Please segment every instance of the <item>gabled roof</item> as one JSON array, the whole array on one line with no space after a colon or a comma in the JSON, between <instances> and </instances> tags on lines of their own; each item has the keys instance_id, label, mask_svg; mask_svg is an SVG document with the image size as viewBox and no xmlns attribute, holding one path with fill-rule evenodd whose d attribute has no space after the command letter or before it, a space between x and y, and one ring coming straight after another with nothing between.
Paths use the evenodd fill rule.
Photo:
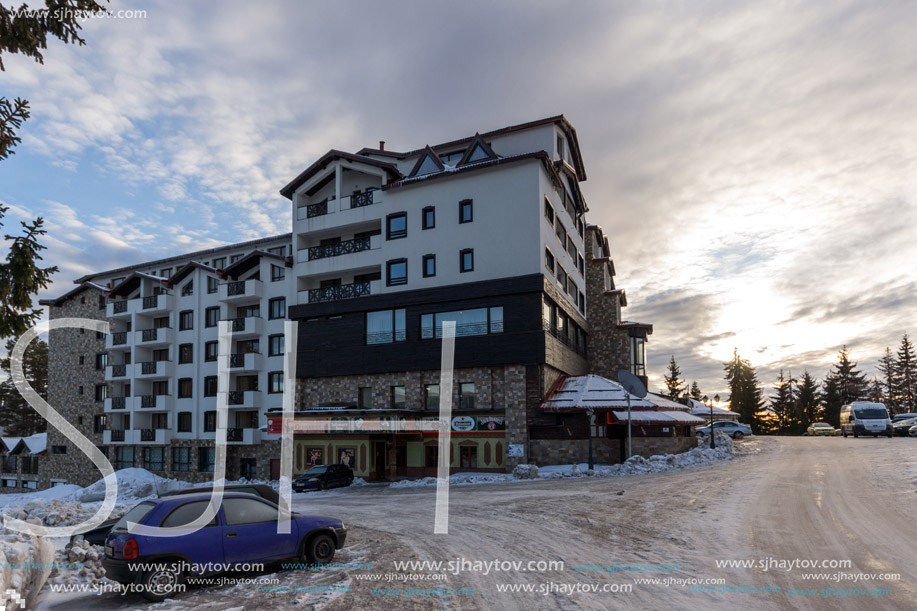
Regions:
<instances>
[{"instance_id":1,"label":"gabled roof","mask_svg":"<svg viewBox=\"0 0 917 611\"><path fill-rule=\"evenodd\" d=\"M337 160L345 160L365 164L384 169L392 179L397 180L403 176L394 164L389 163L358 154L354 154L332 149L312 164L280 190L281 195L291 200L295 191L312 177L324 169L331 163Z\"/></svg>"},{"instance_id":2,"label":"gabled roof","mask_svg":"<svg viewBox=\"0 0 917 611\"><path fill-rule=\"evenodd\" d=\"M86 290L97 290L104 293L108 290L106 287L87 281L81 283L70 291L57 298L51 299L45 299L39 300L39 305L50 306L59 306L65 302L75 297L80 293Z\"/></svg>"},{"instance_id":3,"label":"gabled roof","mask_svg":"<svg viewBox=\"0 0 917 611\"><path fill-rule=\"evenodd\" d=\"M410 176L384 186L383 190L416 184L425 181L491 167L499 165L534 159L540 160L554 183L559 184L560 179L551 162L547 153L540 151L533 153L527 153L519 155L492 159L486 161L470 163L461 167L445 167L443 171L417 176Z\"/></svg>"},{"instance_id":4,"label":"gabled roof","mask_svg":"<svg viewBox=\"0 0 917 611\"><path fill-rule=\"evenodd\" d=\"M8 453L12 451L15 448L22 438L20 437L0 437L0 451L5 451Z\"/></svg>"},{"instance_id":5,"label":"gabled roof","mask_svg":"<svg viewBox=\"0 0 917 611\"><path fill-rule=\"evenodd\" d=\"M167 281L169 286L173 286L180 281L190 273L196 269L201 269L207 272L219 273L217 269L196 261L191 261L176 271Z\"/></svg>"},{"instance_id":6,"label":"gabled roof","mask_svg":"<svg viewBox=\"0 0 917 611\"><path fill-rule=\"evenodd\" d=\"M541 409L545 411L580 411L590 408L596 409L605 408L627 408L627 393L621 384L593 374L582 376L569 377L542 402ZM631 408L652 409L656 407L651 401L631 396L630 401Z\"/></svg>"},{"instance_id":7,"label":"gabled roof","mask_svg":"<svg viewBox=\"0 0 917 611\"><path fill-rule=\"evenodd\" d=\"M47 433L38 433L30 436L20 438L14 447L8 451L11 454L25 454L36 455L44 453L47 448Z\"/></svg>"},{"instance_id":8,"label":"gabled roof","mask_svg":"<svg viewBox=\"0 0 917 611\"><path fill-rule=\"evenodd\" d=\"M445 166L438 154L428 145L425 147L424 152L418 159L408 177L415 177L428 160L432 161L433 165L437 168L437 171L443 171ZM435 172L425 172L423 175L434 173Z\"/></svg>"},{"instance_id":9,"label":"gabled roof","mask_svg":"<svg viewBox=\"0 0 917 611\"><path fill-rule=\"evenodd\" d=\"M121 283L110 289L109 296L126 296L135 290L140 285L140 281L145 278L160 282L166 284L168 279L152 275L144 272L134 271L129 274Z\"/></svg>"},{"instance_id":10,"label":"gabled roof","mask_svg":"<svg viewBox=\"0 0 917 611\"><path fill-rule=\"evenodd\" d=\"M464 155L456 166L463 166L469 163L498 158L498 156L482 137L477 132L473 140L466 149ZM478 151L484 154L483 158L477 156Z\"/></svg>"},{"instance_id":11,"label":"gabled roof","mask_svg":"<svg viewBox=\"0 0 917 611\"><path fill-rule=\"evenodd\" d=\"M255 250L222 270L223 276L237 276L247 271L259 263L260 259L264 257L276 260L283 263L287 267L292 267L292 263L291 258L284 257L279 255L259 250Z\"/></svg>"}]
</instances>

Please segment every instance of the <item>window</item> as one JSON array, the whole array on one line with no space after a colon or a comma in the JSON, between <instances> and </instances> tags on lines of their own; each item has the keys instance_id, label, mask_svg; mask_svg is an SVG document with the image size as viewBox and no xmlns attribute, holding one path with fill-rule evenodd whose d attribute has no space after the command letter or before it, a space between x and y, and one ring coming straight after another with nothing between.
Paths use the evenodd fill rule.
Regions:
<instances>
[{"instance_id":1,"label":"window","mask_svg":"<svg viewBox=\"0 0 917 611\"><path fill-rule=\"evenodd\" d=\"M547 248L545 248L545 267L553 274L555 271L555 259L553 253Z\"/></svg>"},{"instance_id":2,"label":"window","mask_svg":"<svg viewBox=\"0 0 917 611\"><path fill-rule=\"evenodd\" d=\"M562 266L558 265L556 266L557 273L557 277L558 281L563 289L566 289L568 276L566 272Z\"/></svg>"},{"instance_id":3,"label":"window","mask_svg":"<svg viewBox=\"0 0 917 611\"><path fill-rule=\"evenodd\" d=\"M183 286L181 292L181 296L189 296L193 295L193 278Z\"/></svg>"},{"instance_id":4,"label":"window","mask_svg":"<svg viewBox=\"0 0 917 611\"><path fill-rule=\"evenodd\" d=\"M435 227L435 209L433 206L429 206L422 209L422 230L431 229Z\"/></svg>"},{"instance_id":5,"label":"window","mask_svg":"<svg viewBox=\"0 0 917 611\"><path fill-rule=\"evenodd\" d=\"M279 372L270 372L268 375L268 393L273 394L284 393L283 371Z\"/></svg>"},{"instance_id":6,"label":"window","mask_svg":"<svg viewBox=\"0 0 917 611\"><path fill-rule=\"evenodd\" d=\"M438 445L432 445L430 446L425 446L425 466L428 468L433 468L438 467Z\"/></svg>"},{"instance_id":7,"label":"window","mask_svg":"<svg viewBox=\"0 0 917 611\"><path fill-rule=\"evenodd\" d=\"M240 475L242 479L252 480L256 478L257 474L257 463L255 458L240 458Z\"/></svg>"},{"instance_id":8,"label":"window","mask_svg":"<svg viewBox=\"0 0 917 611\"><path fill-rule=\"evenodd\" d=\"M391 214L386 217L386 235L388 240L403 238L407 237L407 215L404 211L400 213Z\"/></svg>"},{"instance_id":9,"label":"window","mask_svg":"<svg viewBox=\"0 0 917 611\"><path fill-rule=\"evenodd\" d=\"M105 335L106 334L100 331L97 331L96 334L96 339L100 339L98 340L104 339Z\"/></svg>"},{"instance_id":10,"label":"window","mask_svg":"<svg viewBox=\"0 0 917 611\"><path fill-rule=\"evenodd\" d=\"M108 364L108 353L100 353L95 355L95 370L104 370Z\"/></svg>"},{"instance_id":11,"label":"window","mask_svg":"<svg viewBox=\"0 0 917 611\"><path fill-rule=\"evenodd\" d=\"M177 416L177 432L183 432L188 433L192 432L192 412L179 412Z\"/></svg>"},{"instance_id":12,"label":"window","mask_svg":"<svg viewBox=\"0 0 917 611\"><path fill-rule=\"evenodd\" d=\"M218 290L218 279L213 277L207 276L207 293L210 294L216 293Z\"/></svg>"},{"instance_id":13,"label":"window","mask_svg":"<svg viewBox=\"0 0 917 611\"><path fill-rule=\"evenodd\" d=\"M405 409L405 386L401 385L391 386L391 407L394 409Z\"/></svg>"},{"instance_id":14,"label":"window","mask_svg":"<svg viewBox=\"0 0 917 611\"><path fill-rule=\"evenodd\" d=\"M585 313L585 295L580 291L578 295L578 304L579 310L583 313Z\"/></svg>"},{"instance_id":15,"label":"window","mask_svg":"<svg viewBox=\"0 0 917 611\"><path fill-rule=\"evenodd\" d=\"M191 398L192 394L193 382L191 378L182 378L178 380L178 398Z\"/></svg>"},{"instance_id":16,"label":"window","mask_svg":"<svg viewBox=\"0 0 917 611\"><path fill-rule=\"evenodd\" d=\"M585 264L584 257L577 251L577 257L578 269L581 276L585 277Z\"/></svg>"},{"instance_id":17,"label":"window","mask_svg":"<svg viewBox=\"0 0 917 611\"><path fill-rule=\"evenodd\" d=\"M285 336L281 334L268 336L269 343L268 347L269 351L269 356L283 356L285 349Z\"/></svg>"},{"instance_id":18,"label":"window","mask_svg":"<svg viewBox=\"0 0 917 611\"><path fill-rule=\"evenodd\" d=\"M193 311L189 310L187 311L182 311L179 316L179 330L189 330L193 329Z\"/></svg>"},{"instance_id":19,"label":"window","mask_svg":"<svg viewBox=\"0 0 917 611\"><path fill-rule=\"evenodd\" d=\"M461 383L459 386L459 409L468 410L474 409L475 401L475 383Z\"/></svg>"},{"instance_id":20,"label":"window","mask_svg":"<svg viewBox=\"0 0 917 611\"><path fill-rule=\"evenodd\" d=\"M115 461L114 468L117 470L128 468L132 468L134 465L134 448L129 446L120 446L115 448Z\"/></svg>"},{"instance_id":21,"label":"window","mask_svg":"<svg viewBox=\"0 0 917 611\"><path fill-rule=\"evenodd\" d=\"M268 253L277 255L283 257L285 254L285 246L278 246L280 247L276 247L267 249Z\"/></svg>"},{"instance_id":22,"label":"window","mask_svg":"<svg viewBox=\"0 0 917 611\"><path fill-rule=\"evenodd\" d=\"M630 340L630 350L631 370L634 375L641 376L646 376L645 361L645 339L637 337L632 337Z\"/></svg>"},{"instance_id":23,"label":"window","mask_svg":"<svg viewBox=\"0 0 917 611\"><path fill-rule=\"evenodd\" d=\"M558 159L563 160L564 158L564 140L562 136L558 135L557 138L556 144Z\"/></svg>"},{"instance_id":24,"label":"window","mask_svg":"<svg viewBox=\"0 0 917 611\"><path fill-rule=\"evenodd\" d=\"M460 253L460 272L468 272L473 271L474 267L474 258L473 249L463 249Z\"/></svg>"},{"instance_id":25,"label":"window","mask_svg":"<svg viewBox=\"0 0 917 611\"><path fill-rule=\"evenodd\" d=\"M436 275L436 258L434 254L428 254L423 257L423 277L432 277Z\"/></svg>"},{"instance_id":26,"label":"window","mask_svg":"<svg viewBox=\"0 0 917 611\"><path fill-rule=\"evenodd\" d=\"M208 362L216 361L218 357L218 353L219 347L218 341L210 341L205 343L205 361Z\"/></svg>"},{"instance_id":27,"label":"window","mask_svg":"<svg viewBox=\"0 0 917 611\"><path fill-rule=\"evenodd\" d=\"M443 338L443 321L452 321L456 322L455 331L456 337L479 335L484 335L488 333L498 333L503 331L503 306L488 308L480 308L460 311L444 312L433 314L422 314L421 319L421 339Z\"/></svg>"},{"instance_id":28,"label":"window","mask_svg":"<svg viewBox=\"0 0 917 611\"><path fill-rule=\"evenodd\" d=\"M567 292L570 296L575 298L577 294L577 287L572 277L568 277L567 288Z\"/></svg>"},{"instance_id":29,"label":"window","mask_svg":"<svg viewBox=\"0 0 917 611\"><path fill-rule=\"evenodd\" d=\"M358 407L362 409L372 409L373 399L373 389L370 387L360 387L358 390Z\"/></svg>"},{"instance_id":30,"label":"window","mask_svg":"<svg viewBox=\"0 0 917 611\"><path fill-rule=\"evenodd\" d=\"M209 307L205 309L205 327L209 328L218 326L218 324L220 317L220 306L215 306L213 307Z\"/></svg>"},{"instance_id":31,"label":"window","mask_svg":"<svg viewBox=\"0 0 917 611\"><path fill-rule=\"evenodd\" d=\"M278 518L278 509L266 503L252 498L237 498L224 499L222 505L227 526L261 523L276 522Z\"/></svg>"},{"instance_id":32,"label":"window","mask_svg":"<svg viewBox=\"0 0 917 611\"><path fill-rule=\"evenodd\" d=\"M198 447L198 455L199 461L198 468L199 472L206 473L211 473L214 471L215 455L215 447ZM230 499L224 499L224 508L225 506L225 502Z\"/></svg>"},{"instance_id":33,"label":"window","mask_svg":"<svg viewBox=\"0 0 917 611\"><path fill-rule=\"evenodd\" d=\"M468 446L466 447L460 447L460 463L462 468L477 468L477 446Z\"/></svg>"},{"instance_id":34,"label":"window","mask_svg":"<svg viewBox=\"0 0 917 611\"><path fill-rule=\"evenodd\" d=\"M366 312L366 344L376 344L406 341L406 309Z\"/></svg>"},{"instance_id":35,"label":"window","mask_svg":"<svg viewBox=\"0 0 917 611\"><path fill-rule=\"evenodd\" d=\"M549 223L553 228L555 215L553 207L547 198L545 198L544 203L544 216Z\"/></svg>"},{"instance_id":36,"label":"window","mask_svg":"<svg viewBox=\"0 0 917 611\"><path fill-rule=\"evenodd\" d=\"M193 344L180 344L179 347L179 364L185 364L193 362Z\"/></svg>"},{"instance_id":37,"label":"window","mask_svg":"<svg viewBox=\"0 0 917 611\"><path fill-rule=\"evenodd\" d=\"M191 448L189 447L172 447L172 470L176 472L190 472L192 467Z\"/></svg>"},{"instance_id":38,"label":"window","mask_svg":"<svg viewBox=\"0 0 917 611\"><path fill-rule=\"evenodd\" d=\"M271 265L271 281L274 282L284 280L285 276L285 267L281 266Z\"/></svg>"},{"instance_id":39,"label":"window","mask_svg":"<svg viewBox=\"0 0 917 611\"><path fill-rule=\"evenodd\" d=\"M220 270L225 267L225 257L221 257L217 258L214 258L212 262L212 267L216 269Z\"/></svg>"},{"instance_id":40,"label":"window","mask_svg":"<svg viewBox=\"0 0 917 611\"><path fill-rule=\"evenodd\" d=\"M147 447L143 449L143 460L144 468L150 471L165 471L165 447Z\"/></svg>"},{"instance_id":41,"label":"window","mask_svg":"<svg viewBox=\"0 0 917 611\"><path fill-rule=\"evenodd\" d=\"M170 328L170 324L169 316L160 317L154 318L153 323L153 329ZM130 331L130 323L128 323L128 331Z\"/></svg>"},{"instance_id":42,"label":"window","mask_svg":"<svg viewBox=\"0 0 917 611\"><path fill-rule=\"evenodd\" d=\"M245 254L239 253L241 254L235 254L230 256L230 264L234 263L240 260L244 255Z\"/></svg>"},{"instance_id":43,"label":"window","mask_svg":"<svg viewBox=\"0 0 917 611\"><path fill-rule=\"evenodd\" d=\"M567 234L565 229L562 223L558 220L556 224L556 233L557 237L561 244L563 250L566 246L567 238Z\"/></svg>"},{"instance_id":44,"label":"window","mask_svg":"<svg viewBox=\"0 0 917 611\"><path fill-rule=\"evenodd\" d=\"M460 224L472 222L473 218L473 201L469 199L459 202L459 220Z\"/></svg>"},{"instance_id":45,"label":"window","mask_svg":"<svg viewBox=\"0 0 917 611\"><path fill-rule=\"evenodd\" d=\"M169 361L169 351L168 347L163 349L157 349L152 351L153 361L158 362Z\"/></svg>"},{"instance_id":46,"label":"window","mask_svg":"<svg viewBox=\"0 0 917 611\"><path fill-rule=\"evenodd\" d=\"M269 319L277 319L286 317L286 312L285 297L271 299L269 302Z\"/></svg>"},{"instance_id":47,"label":"window","mask_svg":"<svg viewBox=\"0 0 917 611\"><path fill-rule=\"evenodd\" d=\"M67 446L65 445L55 445L51 446L52 454L58 454L58 455L67 453Z\"/></svg>"},{"instance_id":48,"label":"window","mask_svg":"<svg viewBox=\"0 0 917 611\"><path fill-rule=\"evenodd\" d=\"M426 410L438 409L440 398L440 384L426 384L424 387L424 406Z\"/></svg>"},{"instance_id":49,"label":"window","mask_svg":"<svg viewBox=\"0 0 917 611\"><path fill-rule=\"evenodd\" d=\"M84 365L85 361L85 357L81 355L78 360L79 364L80 365Z\"/></svg>"},{"instance_id":50,"label":"window","mask_svg":"<svg viewBox=\"0 0 917 611\"><path fill-rule=\"evenodd\" d=\"M204 432L215 432L216 430L217 412L214 410L209 410L204 412Z\"/></svg>"},{"instance_id":51,"label":"window","mask_svg":"<svg viewBox=\"0 0 917 611\"><path fill-rule=\"evenodd\" d=\"M387 282L387 286L395 286L407 284L407 259L398 259L386 262Z\"/></svg>"},{"instance_id":52,"label":"window","mask_svg":"<svg viewBox=\"0 0 917 611\"><path fill-rule=\"evenodd\" d=\"M78 386L78 395L83 395L84 393L84 388L81 384L81 386Z\"/></svg>"},{"instance_id":53,"label":"window","mask_svg":"<svg viewBox=\"0 0 917 611\"><path fill-rule=\"evenodd\" d=\"M102 414L93 416L93 433L101 433L107 428L108 424L108 416L105 414Z\"/></svg>"},{"instance_id":54,"label":"window","mask_svg":"<svg viewBox=\"0 0 917 611\"><path fill-rule=\"evenodd\" d=\"M204 397L215 397L217 394L217 376L206 376L204 379Z\"/></svg>"},{"instance_id":55,"label":"window","mask_svg":"<svg viewBox=\"0 0 917 611\"><path fill-rule=\"evenodd\" d=\"M100 402L104 402L105 399L108 398L108 386L105 384L95 385L95 401Z\"/></svg>"},{"instance_id":56,"label":"window","mask_svg":"<svg viewBox=\"0 0 917 611\"><path fill-rule=\"evenodd\" d=\"M577 261L577 250L574 242L572 238L568 236L567 243L567 251L575 265L576 265Z\"/></svg>"},{"instance_id":57,"label":"window","mask_svg":"<svg viewBox=\"0 0 917 611\"><path fill-rule=\"evenodd\" d=\"M193 522L201 517L210 503L207 501L196 501L181 505L169 513L167 517L161 522L161 527L166 528L179 528L186 527ZM215 515L206 527L216 526L218 518Z\"/></svg>"},{"instance_id":58,"label":"window","mask_svg":"<svg viewBox=\"0 0 917 611\"><path fill-rule=\"evenodd\" d=\"M585 224L581 218L577 220L577 231L581 238L585 239L584 232L585 228Z\"/></svg>"}]
</instances>

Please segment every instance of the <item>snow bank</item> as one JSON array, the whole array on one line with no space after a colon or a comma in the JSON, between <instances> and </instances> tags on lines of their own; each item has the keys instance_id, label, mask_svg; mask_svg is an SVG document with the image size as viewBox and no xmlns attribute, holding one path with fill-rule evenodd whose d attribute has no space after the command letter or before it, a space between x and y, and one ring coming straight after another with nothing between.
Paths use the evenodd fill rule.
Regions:
<instances>
[{"instance_id":1,"label":"snow bank","mask_svg":"<svg viewBox=\"0 0 917 611\"><path fill-rule=\"evenodd\" d=\"M0 537L0 608L18 609L24 607L18 602L25 601L24 608L33 608L39 591L48 578L54 557L54 546L43 537L19 533L11 534L5 531ZM31 519L32 523L39 524L38 519Z\"/></svg>"},{"instance_id":2,"label":"snow bank","mask_svg":"<svg viewBox=\"0 0 917 611\"><path fill-rule=\"evenodd\" d=\"M118 501L122 502L155 496L196 485L188 482L164 478L142 468L127 468L116 472L118 487ZM79 497L80 502L91 502L102 501L105 497L105 480L101 479L83 490Z\"/></svg>"},{"instance_id":3,"label":"snow bank","mask_svg":"<svg viewBox=\"0 0 917 611\"><path fill-rule=\"evenodd\" d=\"M533 479L538 477L539 469L536 465L530 464L519 464L513 470L512 474L515 479Z\"/></svg>"}]
</instances>

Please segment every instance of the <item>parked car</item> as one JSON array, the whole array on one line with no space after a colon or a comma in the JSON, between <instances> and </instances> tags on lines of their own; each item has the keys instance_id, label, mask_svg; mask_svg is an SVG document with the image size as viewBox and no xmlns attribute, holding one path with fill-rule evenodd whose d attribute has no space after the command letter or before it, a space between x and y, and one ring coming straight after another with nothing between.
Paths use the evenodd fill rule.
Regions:
<instances>
[{"instance_id":1,"label":"parked car","mask_svg":"<svg viewBox=\"0 0 917 611\"><path fill-rule=\"evenodd\" d=\"M308 470L295 478L292 483L292 487L295 492L303 492L309 490L323 490L335 487L345 487L351 485L354 479L352 468L342 464L315 465Z\"/></svg>"},{"instance_id":2,"label":"parked car","mask_svg":"<svg viewBox=\"0 0 917 611\"><path fill-rule=\"evenodd\" d=\"M108 534L114 525L118 522L120 518L113 518L103 522L94 529L71 536L70 540L66 547L71 547L79 541L86 540L91 544L101 546L105 544ZM224 492L234 492L254 494L275 504L279 504L279 495L271 486L260 484L233 484L224 486ZM167 493L161 496L170 496L186 494L211 493L212 485L206 486L196 486L178 490Z\"/></svg>"},{"instance_id":3,"label":"parked car","mask_svg":"<svg viewBox=\"0 0 917 611\"><path fill-rule=\"evenodd\" d=\"M716 421L712 423L712 430L723 432L734 439L740 439L746 436L752 435L751 428L746 424L730 421ZM695 432L699 437L705 437L709 435L711 430L711 425L697 428Z\"/></svg>"},{"instance_id":4,"label":"parked car","mask_svg":"<svg viewBox=\"0 0 917 611\"><path fill-rule=\"evenodd\" d=\"M162 537L131 534L127 522L149 526L181 528L198 518L209 504L210 494L185 494L143 501L126 513L114 526L108 536L103 563L107 577L123 584L136 584L145 598L156 603L169 597L184 580L187 574L201 575L221 572L224 567L244 563L262 563L296 557L302 562L328 563L334 558L335 550L343 548L347 532L340 519L291 512L291 533L277 533L278 505L252 495L232 492L224 495L219 511L207 527L179 536Z\"/></svg>"},{"instance_id":5,"label":"parked car","mask_svg":"<svg viewBox=\"0 0 917 611\"><path fill-rule=\"evenodd\" d=\"M884 404L868 402L854 402L842 406L840 420L842 433L845 438L851 433L855 439L861 435L871 435L875 437L882 435L889 437L893 436L892 422L889 418L887 409Z\"/></svg>"},{"instance_id":6,"label":"parked car","mask_svg":"<svg viewBox=\"0 0 917 611\"><path fill-rule=\"evenodd\" d=\"M909 430L908 435L911 437L917 437L917 425L913 425Z\"/></svg>"},{"instance_id":7,"label":"parked car","mask_svg":"<svg viewBox=\"0 0 917 611\"><path fill-rule=\"evenodd\" d=\"M904 413L895 415L892 420L893 425L894 424L902 420L917 418L917 413Z\"/></svg>"},{"instance_id":8,"label":"parked car","mask_svg":"<svg viewBox=\"0 0 917 611\"><path fill-rule=\"evenodd\" d=\"M836 436L841 434L840 430L835 428L829 424L824 422L816 422L809 426L806 432L808 436Z\"/></svg>"},{"instance_id":9,"label":"parked car","mask_svg":"<svg viewBox=\"0 0 917 611\"><path fill-rule=\"evenodd\" d=\"M895 436L907 436L911 428L917 424L917 417L912 417L914 418L905 419L894 422L893 420L893 430Z\"/></svg>"}]
</instances>

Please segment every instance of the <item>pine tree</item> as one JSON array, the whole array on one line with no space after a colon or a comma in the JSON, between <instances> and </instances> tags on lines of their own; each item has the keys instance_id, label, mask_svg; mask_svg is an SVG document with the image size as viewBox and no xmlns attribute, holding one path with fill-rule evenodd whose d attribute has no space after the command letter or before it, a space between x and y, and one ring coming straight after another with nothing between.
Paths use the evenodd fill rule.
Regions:
<instances>
[{"instance_id":1,"label":"pine tree","mask_svg":"<svg viewBox=\"0 0 917 611\"><path fill-rule=\"evenodd\" d=\"M792 377L785 377L782 368L777 379L777 383L774 389L776 394L770 396L770 409L776 416L776 431L782 435L788 434L798 428L798 424L795 417L793 385L795 381Z\"/></svg>"},{"instance_id":2,"label":"pine tree","mask_svg":"<svg viewBox=\"0 0 917 611\"><path fill-rule=\"evenodd\" d=\"M840 428L840 411L843 404L843 400L840 393L838 380L830 370L826 375L821 400L821 410L820 419L830 424L836 428Z\"/></svg>"},{"instance_id":3,"label":"pine tree","mask_svg":"<svg viewBox=\"0 0 917 611\"><path fill-rule=\"evenodd\" d=\"M668 374L664 375L664 379L666 387L666 394L671 400L676 401L680 398L684 391L684 386L683 382L680 378L681 372L672 354L668 368Z\"/></svg>"},{"instance_id":4,"label":"pine tree","mask_svg":"<svg viewBox=\"0 0 917 611\"><path fill-rule=\"evenodd\" d=\"M838 362L833 365L834 369L827 374L825 384L824 404L825 408L825 421L836 427L840 427L840 410L842 406L864 398L866 394L866 388L867 384L865 375L856 369L858 363L850 360L848 351L845 345L838 355Z\"/></svg>"},{"instance_id":5,"label":"pine tree","mask_svg":"<svg viewBox=\"0 0 917 611\"><path fill-rule=\"evenodd\" d=\"M803 426L807 427L818 420L819 414L819 398L818 383L806 369L798 384L794 400L796 418Z\"/></svg>"},{"instance_id":6,"label":"pine tree","mask_svg":"<svg viewBox=\"0 0 917 611\"><path fill-rule=\"evenodd\" d=\"M885 355L880 359L877 368L882 375L879 382L881 386L882 401L893 415L901 412L899 396L899 383L897 369L897 363L893 357L890 350L887 346Z\"/></svg>"},{"instance_id":7,"label":"pine tree","mask_svg":"<svg viewBox=\"0 0 917 611\"><path fill-rule=\"evenodd\" d=\"M915 360L914 347L905 332L897 353L897 361L895 365L895 372L897 377L900 400L900 408L902 413L917 413L917 364Z\"/></svg>"},{"instance_id":8,"label":"pine tree","mask_svg":"<svg viewBox=\"0 0 917 611\"><path fill-rule=\"evenodd\" d=\"M725 377L730 389L730 409L740 415L741 420L749 425L754 433L760 433L765 426L760 414L763 404L761 391L755 370L748 361L740 358L736 348L733 360L724 363Z\"/></svg>"},{"instance_id":9,"label":"pine tree","mask_svg":"<svg viewBox=\"0 0 917 611\"><path fill-rule=\"evenodd\" d=\"M700 401L702 400L703 395L696 381L693 381L690 390L690 397L695 400Z\"/></svg>"},{"instance_id":10,"label":"pine tree","mask_svg":"<svg viewBox=\"0 0 917 611\"><path fill-rule=\"evenodd\" d=\"M0 424L6 436L25 436L46 431L46 422L25 400L14 386L11 373L0 385ZM37 339L28 346L23 356L23 373L26 379L39 396L47 400L48 378L48 344L42 340ZM10 372L10 361L9 354L15 345L15 341L11 340L6 343L7 355L0 364L4 371Z\"/></svg>"}]
</instances>

